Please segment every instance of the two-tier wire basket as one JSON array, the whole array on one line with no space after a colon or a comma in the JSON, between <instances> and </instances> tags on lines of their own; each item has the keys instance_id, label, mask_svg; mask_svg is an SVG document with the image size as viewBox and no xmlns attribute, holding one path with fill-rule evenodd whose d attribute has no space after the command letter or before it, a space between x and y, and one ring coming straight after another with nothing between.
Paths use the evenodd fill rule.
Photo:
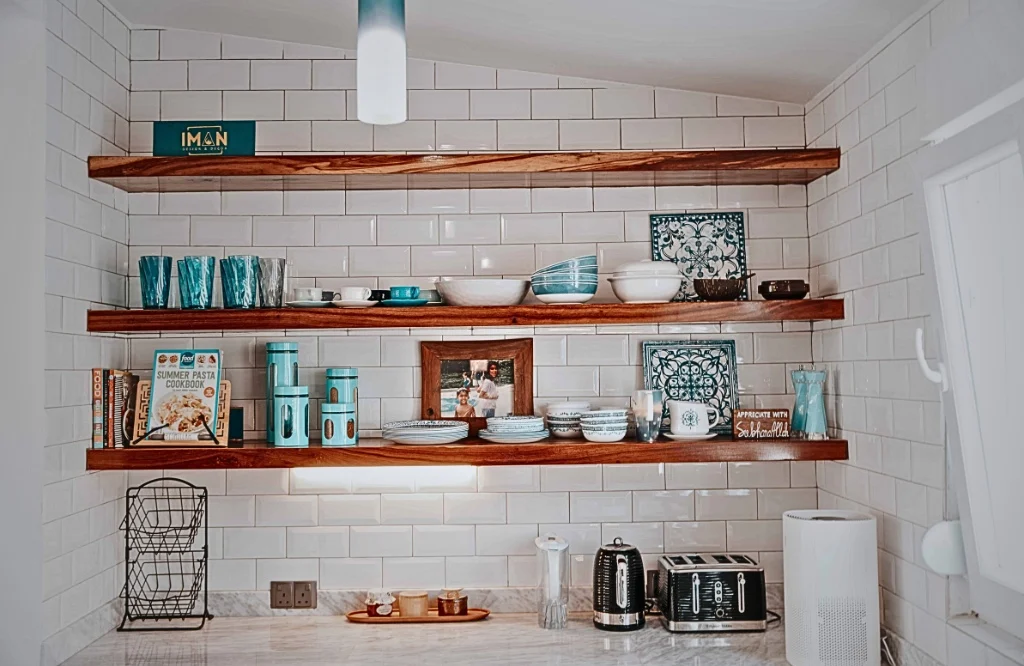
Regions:
<instances>
[{"instance_id":1,"label":"two-tier wire basket","mask_svg":"<svg viewBox=\"0 0 1024 666\"><path fill-rule=\"evenodd\" d=\"M212 617L208 608L208 530L206 516L208 505L207 489L176 478L164 477L127 489L125 517L121 527L125 532L125 580L122 596L124 600L124 615L118 631L198 630Z\"/></svg>"}]
</instances>

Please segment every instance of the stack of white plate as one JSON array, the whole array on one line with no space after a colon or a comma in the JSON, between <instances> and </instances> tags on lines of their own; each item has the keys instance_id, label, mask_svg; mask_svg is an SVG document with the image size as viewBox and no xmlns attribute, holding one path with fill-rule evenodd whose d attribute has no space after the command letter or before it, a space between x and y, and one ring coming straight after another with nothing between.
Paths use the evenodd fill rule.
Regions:
<instances>
[{"instance_id":1,"label":"stack of white plate","mask_svg":"<svg viewBox=\"0 0 1024 666\"><path fill-rule=\"evenodd\" d=\"M581 414L590 410L590 402L566 402L550 404L547 409L547 423L553 437L564 438L574 438L581 437L583 433L580 421Z\"/></svg>"},{"instance_id":2,"label":"stack of white plate","mask_svg":"<svg viewBox=\"0 0 1024 666\"><path fill-rule=\"evenodd\" d=\"M589 441L606 443L620 441L626 436L629 424L628 409L603 409L585 412L579 417L584 437Z\"/></svg>"},{"instance_id":3,"label":"stack of white plate","mask_svg":"<svg viewBox=\"0 0 1024 666\"><path fill-rule=\"evenodd\" d=\"M392 422L384 424L382 431L383 438L399 444L416 445L438 445L454 443L467 437L469 433L468 423L459 421L442 421L416 420Z\"/></svg>"},{"instance_id":4,"label":"stack of white plate","mask_svg":"<svg viewBox=\"0 0 1024 666\"><path fill-rule=\"evenodd\" d=\"M479 438L495 443L506 443L510 444L535 442L547 437L549 433L544 427L543 417L527 416L508 416L506 417L491 417L487 419L488 428L479 430Z\"/></svg>"}]
</instances>

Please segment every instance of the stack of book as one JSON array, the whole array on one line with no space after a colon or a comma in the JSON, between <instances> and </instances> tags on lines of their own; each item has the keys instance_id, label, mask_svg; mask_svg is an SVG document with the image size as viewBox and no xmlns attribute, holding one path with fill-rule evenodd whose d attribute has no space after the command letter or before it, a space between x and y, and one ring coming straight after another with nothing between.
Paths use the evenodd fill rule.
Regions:
<instances>
[{"instance_id":1,"label":"stack of book","mask_svg":"<svg viewBox=\"0 0 1024 666\"><path fill-rule=\"evenodd\" d=\"M134 428L139 376L124 370L101 368L93 368L92 373L92 401L93 423L92 444L93 448L113 448L131 445Z\"/></svg>"}]
</instances>

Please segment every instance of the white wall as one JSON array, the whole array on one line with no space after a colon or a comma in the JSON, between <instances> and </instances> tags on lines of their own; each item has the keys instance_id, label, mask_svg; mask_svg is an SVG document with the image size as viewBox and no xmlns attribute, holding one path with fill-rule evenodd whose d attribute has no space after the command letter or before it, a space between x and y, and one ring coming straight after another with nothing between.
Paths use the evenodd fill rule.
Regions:
<instances>
[{"instance_id":1,"label":"white wall","mask_svg":"<svg viewBox=\"0 0 1024 666\"><path fill-rule=\"evenodd\" d=\"M6 285L0 294L3 312L8 313L0 329L4 352L5 383L0 404L0 419L4 424L1 449L4 458L0 473L0 563L0 588L4 591L0 606L0 662L7 664L38 664L43 631L40 590L43 583L41 521L44 435L43 392L44 349L42 334L44 327L43 290L45 134L45 35L43 2L35 0L1 0L0 9L0 99L0 154L0 199L4 202L0 220L0 283Z\"/></svg>"},{"instance_id":2,"label":"white wall","mask_svg":"<svg viewBox=\"0 0 1024 666\"><path fill-rule=\"evenodd\" d=\"M121 591L123 544L118 526L122 516L126 474L85 472L85 450L91 446L91 368L122 367L126 363L127 345L121 337L88 335L85 330L85 311L126 305L127 195L105 184L88 180L86 160L90 154L124 155L128 141L129 28L96 0L47 1L46 104L46 220L45 224L46 322L45 463L43 481L43 600L44 663L58 663L110 629L118 619L118 605L111 603Z\"/></svg>"},{"instance_id":3,"label":"white wall","mask_svg":"<svg viewBox=\"0 0 1024 666\"><path fill-rule=\"evenodd\" d=\"M325 591L399 585L501 588L533 585L533 537L553 528L569 536L575 553L574 584L589 585L590 563L597 546L619 534L652 557L664 551L732 549L759 554L773 583L781 580L781 510L816 506L812 463L582 466L430 470L234 470L181 474L211 488L211 586L218 591L266 591L268 578L317 579ZM131 151L142 154L151 150L152 120L256 118L258 152L571 150L804 146L802 109L793 105L419 60L410 61L410 121L396 127L373 127L356 121L353 52L184 31L133 30L132 43ZM144 254L255 254L287 257L303 284L323 286L416 284L429 287L438 275L528 275L535 269L570 256L597 252L603 275L625 261L650 257L650 213L742 209L747 215L749 265L762 277L807 277L806 203L804 186L340 192L139 194L130 196L130 302L138 304L137 256ZM315 424L327 366L356 365L360 367L362 429L370 435L386 421L419 417L419 340L532 336L535 344L536 407L568 398L587 398L595 405L624 405L642 379L639 355L642 339L728 338L737 342L742 405L791 406L787 369L810 359L809 323L542 327L307 332L289 338L300 343L301 378L313 388ZM261 437L264 420L264 344L275 335L133 337L130 366L146 375L156 346L214 344L223 348L234 401L247 409L247 436ZM131 484L150 475L129 474Z\"/></svg>"},{"instance_id":4,"label":"white wall","mask_svg":"<svg viewBox=\"0 0 1024 666\"><path fill-rule=\"evenodd\" d=\"M811 281L815 296L845 296L848 314L844 321L814 323L813 358L831 368L829 419L837 434L850 440L850 461L818 463L819 506L865 509L879 518L879 568L884 613L883 622L903 663L950 665L987 663L1010 664L1008 658L982 646L947 624L947 616L960 611L962 580L949 581L925 568L918 547L926 528L943 518L947 499L946 459L937 389L923 378L915 362L914 329L929 329L928 277L922 273L919 233L926 221L913 217L911 158L921 145L916 104L916 68L932 46L937 45L985 3L945 0L885 41L808 104L806 122L808 146L842 148L842 169L808 185Z\"/></svg>"}]
</instances>

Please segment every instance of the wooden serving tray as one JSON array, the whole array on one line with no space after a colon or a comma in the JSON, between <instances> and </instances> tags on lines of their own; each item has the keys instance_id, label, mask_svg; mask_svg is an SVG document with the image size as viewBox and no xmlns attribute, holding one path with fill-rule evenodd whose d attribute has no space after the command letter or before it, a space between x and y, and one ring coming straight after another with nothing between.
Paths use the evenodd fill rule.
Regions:
<instances>
[{"instance_id":1,"label":"wooden serving tray","mask_svg":"<svg viewBox=\"0 0 1024 666\"><path fill-rule=\"evenodd\" d=\"M484 620L490 613L488 609L469 608L467 615L439 616L436 608L429 608L427 616L409 617L401 617L400 612L396 610L390 617L368 617L366 610L354 611L345 614L348 621L356 623L382 624L397 623L421 623L468 622Z\"/></svg>"}]
</instances>

